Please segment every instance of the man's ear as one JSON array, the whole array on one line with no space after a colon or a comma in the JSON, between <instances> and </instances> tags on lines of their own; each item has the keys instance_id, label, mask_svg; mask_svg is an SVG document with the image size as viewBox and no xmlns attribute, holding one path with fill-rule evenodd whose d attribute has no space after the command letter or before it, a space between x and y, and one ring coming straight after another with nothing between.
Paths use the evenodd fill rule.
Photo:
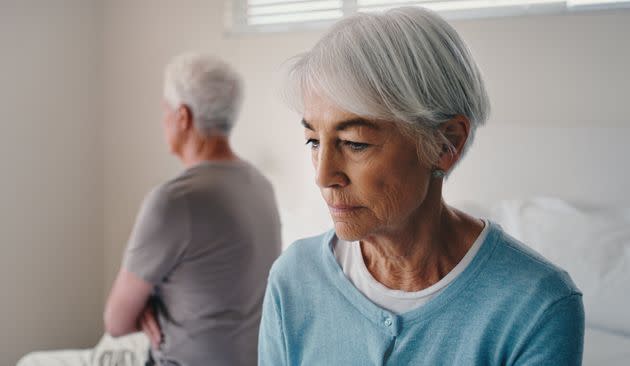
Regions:
<instances>
[{"instance_id":1,"label":"man's ear","mask_svg":"<svg viewBox=\"0 0 630 366\"><path fill-rule=\"evenodd\" d=\"M459 159L470 133L470 122L468 118L462 115L457 115L449 121L443 123L439 128L439 130L448 141L450 146L443 144L441 154L436 166L439 169L448 172L451 168Z\"/></svg>"},{"instance_id":2,"label":"man's ear","mask_svg":"<svg viewBox=\"0 0 630 366\"><path fill-rule=\"evenodd\" d=\"M182 105L178 107L176 113L177 125L179 129L185 131L190 129L193 125L193 117L191 109L187 105Z\"/></svg>"}]
</instances>

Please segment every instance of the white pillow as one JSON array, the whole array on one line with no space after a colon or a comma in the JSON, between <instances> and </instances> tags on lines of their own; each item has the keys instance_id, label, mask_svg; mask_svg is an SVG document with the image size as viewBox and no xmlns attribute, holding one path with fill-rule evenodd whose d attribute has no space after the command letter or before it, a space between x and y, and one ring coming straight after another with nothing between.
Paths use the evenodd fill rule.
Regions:
<instances>
[{"instance_id":1,"label":"white pillow","mask_svg":"<svg viewBox=\"0 0 630 366\"><path fill-rule=\"evenodd\" d=\"M91 366L143 366L146 362L150 345L148 339L144 333L139 332L116 338L110 336L105 334L93 350L91 357Z\"/></svg>"},{"instance_id":2,"label":"white pillow","mask_svg":"<svg viewBox=\"0 0 630 366\"><path fill-rule=\"evenodd\" d=\"M492 210L491 219L499 223L505 231L517 238L569 273L579 289L583 292L587 325L611 330L630 335L630 316L628 312L630 308L630 209L583 209L554 198L538 198L527 200L515 200L499 202Z\"/></svg>"},{"instance_id":3,"label":"white pillow","mask_svg":"<svg viewBox=\"0 0 630 366\"><path fill-rule=\"evenodd\" d=\"M491 214L490 209L487 205L484 205L477 202L471 201L460 201L453 205L456 209L460 210L472 216L479 218L489 218Z\"/></svg>"}]
</instances>

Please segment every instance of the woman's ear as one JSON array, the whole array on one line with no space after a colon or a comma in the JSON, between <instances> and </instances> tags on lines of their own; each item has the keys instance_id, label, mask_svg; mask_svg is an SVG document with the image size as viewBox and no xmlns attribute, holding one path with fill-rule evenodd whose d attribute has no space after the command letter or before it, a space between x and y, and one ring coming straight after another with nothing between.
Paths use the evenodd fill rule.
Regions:
<instances>
[{"instance_id":1,"label":"woman's ear","mask_svg":"<svg viewBox=\"0 0 630 366\"><path fill-rule=\"evenodd\" d=\"M448 173L450 169L458 160L468 139L470 131L470 122L468 118L462 115L457 115L449 121L443 123L439 128L439 130L446 139L450 145L443 144L440 157L435 167Z\"/></svg>"}]
</instances>

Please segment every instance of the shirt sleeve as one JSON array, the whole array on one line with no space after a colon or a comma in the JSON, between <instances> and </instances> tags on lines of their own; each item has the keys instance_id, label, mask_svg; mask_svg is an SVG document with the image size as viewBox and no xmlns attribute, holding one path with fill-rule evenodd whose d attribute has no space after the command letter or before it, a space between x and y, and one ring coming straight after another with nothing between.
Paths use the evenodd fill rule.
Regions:
<instances>
[{"instance_id":1,"label":"shirt sleeve","mask_svg":"<svg viewBox=\"0 0 630 366\"><path fill-rule=\"evenodd\" d=\"M581 294L573 294L555 302L549 307L538 320L531 333L524 343L524 346L514 364L518 366L549 365L582 365L585 316Z\"/></svg>"},{"instance_id":2,"label":"shirt sleeve","mask_svg":"<svg viewBox=\"0 0 630 366\"><path fill-rule=\"evenodd\" d=\"M259 334L258 351L258 366L278 366L287 365L286 358L286 350L284 334L282 328L281 315L279 308L278 294L274 287L273 282L270 275L263 303L262 317Z\"/></svg>"},{"instance_id":3,"label":"shirt sleeve","mask_svg":"<svg viewBox=\"0 0 630 366\"><path fill-rule=\"evenodd\" d=\"M148 282L157 285L174 269L179 262L190 240L190 222L187 204L183 195L178 195L164 187L158 187L150 192L145 198L138 215L123 258L123 267Z\"/></svg>"}]
</instances>

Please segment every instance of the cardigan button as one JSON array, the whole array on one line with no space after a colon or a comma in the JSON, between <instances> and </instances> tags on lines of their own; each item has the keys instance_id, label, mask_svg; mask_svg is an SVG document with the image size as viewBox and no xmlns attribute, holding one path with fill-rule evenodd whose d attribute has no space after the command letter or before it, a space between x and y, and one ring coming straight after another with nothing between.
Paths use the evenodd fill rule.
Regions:
<instances>
[{"instance_id":1,"label":"cardigan button","mask_svg":"<svg viewBox=\"0 0 630 366\"><path fill-rule=\"evenodd\" d=\"M384 324L389 327L390 326L392 325L392 320L390 318L386 318L388 319L385 319Z\"/></svg>"}]
</instances>

